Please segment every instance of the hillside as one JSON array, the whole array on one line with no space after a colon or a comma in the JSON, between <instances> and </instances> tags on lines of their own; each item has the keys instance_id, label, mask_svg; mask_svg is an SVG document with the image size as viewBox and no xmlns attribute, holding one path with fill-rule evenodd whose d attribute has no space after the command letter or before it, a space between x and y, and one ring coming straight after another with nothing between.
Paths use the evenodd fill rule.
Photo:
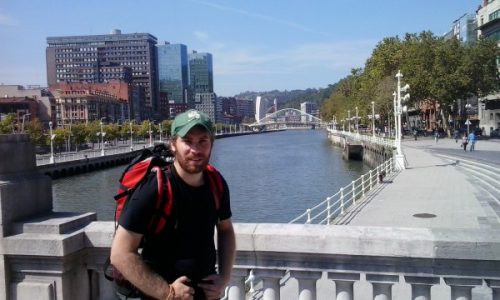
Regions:
<instances>
[{"instance_id":1,"label":"hillside","mask_svg":"<svg viewBox=\"0 0 500 300\"><path fill-rule=\"evenodd\" d=\"M270 100L277 99L278 109L285 108L293 108L300 109L300 103L307 101L317 103L319 107L326 100L327 100L336 87L336 83L328 86L327 88L314 89L283 91L275 90L271 91L259 92L247 91L234 96L237 98L242 99L254 100L258 96L264 97Z\"/></svg>"}]
</instances>

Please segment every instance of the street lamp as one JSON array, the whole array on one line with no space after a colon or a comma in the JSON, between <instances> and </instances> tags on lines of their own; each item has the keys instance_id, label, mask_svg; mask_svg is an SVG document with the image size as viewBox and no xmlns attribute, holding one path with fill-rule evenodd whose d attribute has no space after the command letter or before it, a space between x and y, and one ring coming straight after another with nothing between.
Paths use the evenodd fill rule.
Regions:
<instances>
[{"instance_id":1,"label":"street lamp","mask_svg":"<svg viewBox=\"0 0 500 300\"><path fill-rule=\"evenodd\" d=\"M356 120L355 124L356 128L356 133L359 134L359 130L358 119L358 108L357 106L355 107L356 113Z\"/></svg>"},{"instance_id":2,"label":"street lamp","mask_svg":"<svg viewBox=\"0 0 500 300\"><path fill-rule=\"evenodd\" d=\"M101 156L105 156L104 143L104 138L105 132L103 132L103 123L102 119L104 118L101 118L100 123L100 127L101 143Z\"/></svg>"},{"instance_id":3,"label":"street lamp","mask_svg":"<svg viewBox=\"0 0 500 300\"><path fill-rule=\"evenodd\" d=\"M372 136L375 137L375 121L374 106L375 102L373 101L371 101L372 109Z\"/></svg>"},{"instance_id":4,"label":"street lamp","mask_svg":"<svg viewBox=\"0 0 500 300\"><path fill-rule=\"evenodd\" d=\"M162 125L160 121L159 125L159 129L160 135L159 140L161 144L162 141Z\"/></svg>"},{"instance_id":5,"label":"street lamp","mask_svg":"<svg viewBox=\"0 0 500 300\"><path fill-rule=\"evenodd\" d=\"M395 106L396 124L397 131L396 144L397 151L396 158L398 165L399 169L404 169L404 156L402 152L401 145L401 134L402 136L401 127L401 120L402 108L401 103L407 101L410 97L409 93L405 94L402 99L401 92L405 92L411 87L407 84L403 87L401 87L401 79L403 76L399 70L395 77L397 78L397 100Z\"/></svg>"},{"instance_id":6,"label":"street lamp","mask_svg":"<svg viewBox=\"0 0 500 300\"><path fill-rule=\"evenodd\" d=\"M466 120L465 124L467 127L467 135L469 135L470 131L470 125L471 123L469 119L469 111L472 107L472 105L468 103L466 105L465 103Z\"/></svg>"},{"instance_id":7,"label":"street lamp","mask_svg":"<svg viewBox=\"0 0 500 300\"><path fill-rule=\"evenodd\" d=\"M27 113L23 115L22 118L22 122L21 133L24 133L24 126L25 118L26 116L30 116L31 114L29 113Z\"/></svg>"},{"instance_id":8,"label":"street lamp","mask_svg":"<svg viewBox=\"0 0 500 300\"><path fill-rule=\"evenodd\" d=\"M52 128L53 124L52 121L49 121L49 131L50 137L49 135L50 141L51 153L49 161L52 165L55 162L54 157L53 141L55 137L55 134L52 133Z\"/></svg>"},{"instance_id":9,"label":"street lamp","mask_svg":"<svg viewBox=\"0 0 500 300\"><path fill-rule=\"evenodd\" d=\"M350 134L350 126L351 128L350 124L351 120L350 115L350 110L348 110L348 131Z\"/></svg>"},{"instance_id":10,"label":"street lamp","mask_svg":"<svg viewBox=\"0 0 500 300\"><path fill-rule=\"evenodd\" d=\"M133 134L132 125L132 121L131 119L129 123L130 129L130 151L133 151L134 147L133 149Z\"/></svg>"},{"instance_id":11,"label":"street lamp","mask_svg":"<svg viewBox=\"0 0 500 300\"><path fill-rule=\"evenodd\" d=\"M151 125L151 121L148 122L149 126L149 147L152 147L153 146L152 141L152 134Z\"/></svg>"}]
</instances>

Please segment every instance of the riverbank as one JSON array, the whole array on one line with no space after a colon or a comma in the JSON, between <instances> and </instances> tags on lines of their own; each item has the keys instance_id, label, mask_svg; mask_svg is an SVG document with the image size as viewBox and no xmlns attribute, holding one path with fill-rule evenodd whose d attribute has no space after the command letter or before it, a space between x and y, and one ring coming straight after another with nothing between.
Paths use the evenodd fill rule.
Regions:
<instances>
[{"instance_id":1,"label":"riverbank","mask_svg":"<svg viewBox=\"0 0 500 300\"><path fill-rule=\"evenodd\" d=\"M482 140L477 142L475 152L465 151L452 139L441 139L437 143L432 139L421 139L417 140L403 140L403 150L406 161L406 169L392 178L386 178L381 186L368 194L363 202L344 217L338 224L366 226L413 227L436 228L456 228L473 229L482 228L500 228L500 169L500 142L496 140Z\"/></svg>"}]
</instances>

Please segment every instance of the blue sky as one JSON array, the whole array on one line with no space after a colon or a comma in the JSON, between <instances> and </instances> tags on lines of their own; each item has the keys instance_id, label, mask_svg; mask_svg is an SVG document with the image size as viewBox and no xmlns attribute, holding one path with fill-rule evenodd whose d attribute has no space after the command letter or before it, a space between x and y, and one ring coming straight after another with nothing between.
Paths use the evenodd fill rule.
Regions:
<instances>
[{"instance_id":1,"label":"blue sky","mask_svg":"<svg viewBox=\"0 0 500 300\"><path fill-rule=\"evenodd\" d=\"M362 67L374 48L383 38L428 30L440 35L449 30L453 21L465 13L474 14L482 0L257 0L140 0L0 0L0 83L25 85L32 84L46 86L46 72L45 59L46 37L53 36L107 34L113 29L121 29L122 33L143 32L150 33L157 37L159 42L181 43L187 45L188 51L209 52L214 56L214 89L219 96L231 96L244 91L288 90L325 87L348 75L352 68Z\"/></svg>"}]
</instances>

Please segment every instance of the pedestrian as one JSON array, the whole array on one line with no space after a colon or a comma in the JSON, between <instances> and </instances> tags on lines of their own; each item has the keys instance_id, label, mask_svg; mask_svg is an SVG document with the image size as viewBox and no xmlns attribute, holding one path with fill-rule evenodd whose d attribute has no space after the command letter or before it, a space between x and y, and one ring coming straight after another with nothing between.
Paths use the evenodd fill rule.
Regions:
<instances>
[{"instance_id":1,"label":"pedestrian","mask_svg":"<svg viewBox=\"0 0 500 300\"><path fill-rule=\"evenodd\" d=\"M439 133L437 129L437 127L434 132L435 143L437 144L438 142L439 137Z\"/></svg>"},{"instance_id":2,"label":"pedestrian","mask_svg":"<svg viewBox=\"0 0 500 300\"><path fill-rule=\"evenodd\" d=\"M150 176L134 193L128 203L127 209L121 214L111 249L111 264L131 283L144 294L143 299L188 299L192 300L219 299L229 282L235 254L235 237L231 217L229 189L225 180L221 177L224 190L218 209L213 201L216 196L212 193L206 171L214 143L214 135L212 123L207 115L195 110L190 110L176 116L172 124L171 131L172 136L170 144L174 159L169 176L173 195L173 213L162 232L157 235L148 235L147 229L150 219L162 212L155 211L154 202L157 193L154 188L157 182L155 176ZM215 249L214 234L217 229L217 246ZM138 254L139 247L142 247L142 253ZM218 262L217 270L214 266Z\"/></svg>"},{"instance_id":3,"label":"pedestrian","mask_svg":"<svg viewBox=\"0 0 500 300\"><path fill-rule=\"evenodd\" d=\"M454 131L454 137L456 144L458 141L459 135L459 131L460 130L456 129Z\"/></svg>"},{"instance_id":4,"label":"pedestrian","mask_svg":"<svg viewBox=\"0 0 500 300\"><path fill-rule=\"evenodd\" d=\"M470 144L470 152L475 151L476 136L474 132L475 131L471 131L468 137L468 140Z\"/></svg>"},{"instance_id":5,"label":"pedestrian","mask_svg":"<svg viewBox=\"0 0 500 300\"><path fill-rule=\"evenodd\" d=\"M418 133L416 129L413 129L414 140L416 141L417 139L417 135Z\"/></svg>"},{"instance_id":6,"label":"pedestrian","mask_svg":"<svg viewBox=\"0 0 500 300\"><path fill-rule=\"evenodd\" d=\"M468 138L466 133L465 132L462 138L462 145L465 152L467 147L468 142Z\"/></svg>"}]
</instances>

